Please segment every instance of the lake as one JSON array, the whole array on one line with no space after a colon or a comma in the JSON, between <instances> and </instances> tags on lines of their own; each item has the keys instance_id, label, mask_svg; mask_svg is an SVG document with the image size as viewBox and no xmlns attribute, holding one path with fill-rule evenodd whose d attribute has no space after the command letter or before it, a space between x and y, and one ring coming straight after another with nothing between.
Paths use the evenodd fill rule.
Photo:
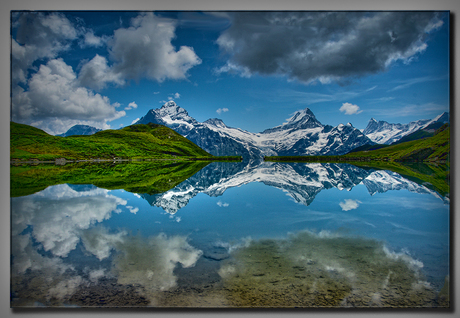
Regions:
<instances>
[{"instance_id":1,"label":"lake","mask_svg":"<svg viewBox=\"0 0 460 318\"><path fill-rule=\"evenodd\" d=\"M66 307L133 306L178 307L449 307L450 223L449 180L439 174L445 167L423 165L401 166L397 169L382 169L334 163L283 163L247 161L232 163L189 163L153 162L67 165L63 167L46 165L11 168L11 307L61 306Z\"/></svg>"}]
</instances>

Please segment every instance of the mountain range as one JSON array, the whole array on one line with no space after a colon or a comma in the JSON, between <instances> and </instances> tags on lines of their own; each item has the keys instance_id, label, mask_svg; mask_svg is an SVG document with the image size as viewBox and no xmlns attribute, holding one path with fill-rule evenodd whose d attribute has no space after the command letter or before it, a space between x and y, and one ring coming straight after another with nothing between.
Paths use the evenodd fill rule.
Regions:
<instances>
[{"instance_id":1,"label":"mountain range","mask_svg":"<svg viewBox=\"0 0 460 318\"><path fill-rule=\"evenodd\" d=\"M212 197L218 197L230 188L237 187L254 182L259 182L279 189L285 192L297 202L308 206L313 202L317 194L324 190L335 188L348 191L359 184L364 184L371 195L388 191L405 189L412 192L430 194L435 196L448 204L450 197L441 195L424 184L414 182L394 172L387 170L364 169L353 165L333 163L282 163L249 161L248 163L228 163L216 162L207 166L191 177L167 192L155 194L140 194L141 197L148 201L150 205L160 207L172 215L188 204L191 199L200 193L204 193Z\"/></svg>"},{"instance_id":2,"label":"mountain range","mask_svg":"<svg viewBox=\"0 0 460 318\"><path fill-rule=\"evenodd\" d=\"M394 124L383 121L378 121L372 117L367 126L362 132L365 135L374 142L378 144L386 144L388 145L397 142L403 138L421 130L425 130L433 132L443 124L449 122L449 114L445 112L433 119L420 120L411 122L407 124Z\"/></svg>"},{"instance_id":3,"label":"mountain range","mask_svg":"<svg viewBox=\"0 0 460 318\"><path fill-rule=\"evenodd\" d=\"M213 118L201 123L189 116L186 110L177 105L174 101L169 101L158 109L152 109L134 124L144 124L150 122L163 125L173 129L208 152L216 156L225 155L239 155L245 158L260 158L264 156L315 155L337 155L344 154L357 147L368 144L374 143L360 131L349 123L345 125L341 124L336 127L321 124L309 108L297 112L283 124L266 130L260 133L253 133L237 128L228 127L221 119Z\"/></svg>"},{"instance_id":4,"label":"mountain range","mask_svg":"<svg viewBox=\"0 0 460 318\"><path fill-rule=\"evenodd\" d=\"M298 111L284 123L259 133L253 133L237 128L228 127L221 119L212 118L200 123L185 110L173 101L168 101L160 108L150 110L134 124L145 124L152 123L166 126L174 130L194 143L209 153L216 156L228 156L237 155L247 159L261 158L265 156L290 156L343 155L359 147L381 144L390 144L411 136L417 133L430 131L449 121L449 113L444 113L433 119L420 120L404 124L394 124L372 118L365 129L359 130L349 123L336 126L324 125L318 121L312 111L308 108ZM82 134L91 134L92 132L87 126L79 125L73 127L63 135L70 135L78 131Z\"/></svg>"}]
</instances>

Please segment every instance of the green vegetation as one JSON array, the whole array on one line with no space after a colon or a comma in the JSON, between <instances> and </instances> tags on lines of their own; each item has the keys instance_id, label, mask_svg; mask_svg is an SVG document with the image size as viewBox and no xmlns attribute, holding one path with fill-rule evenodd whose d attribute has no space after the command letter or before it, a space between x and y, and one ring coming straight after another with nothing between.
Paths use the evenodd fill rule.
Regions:
<instances>
[{"instance_id":1,"label":"green vegetation","mask_svg":"<svg viewBox=\"0 0 460 318\"><path fill-rule=\"evenodd\" d=\"M353 159L354 157L365 158L371 160L400 161L398 162L418 162L422 161L431 162L449 162L450 148L450 128L447 126L442 126L432 137L399 143L383 148L376 150L351 153L343 156L348 159Z\"/></svg>"},{"instance_id":2,"label":"green vegetation","mask_svg":"<svg viewBox=\"0 0 460 318\"><path fill-rule=\"evenodd\" d=\"M420 139L431 137L435 135L440 129L440 128L444 129L443 125L444 126L447 127L447 124L443 124L438 122L436 122L422 129L416 131L410 134L403 137L399 140L393 143L394 144Z\"/></svg>"},{"instance_id":3,"label":"green vegetation","mask_svg":"<svg viewBox=\"0 0 460 318\"><path fill-rule=\"evenodd\" d=\"M161 125L152 124L144 125L132 125L119 130L104 130L89 136L74 136L64 137L52 136L41 130L27 125L10 122L10 160L14 161L29 160L49 161L64 158L68 160L103 159L148 159L201 158L210 159L214 157L193 143L171 129Z\"/></svg>"},{"instance_id":4,"label":"green vegetation","mask_svg":"<svg viewBox=\"0 0 460 318\"><path fill-rule=\"evenodd\" d=\"M449 164L450 160L450 129L448 125L444 125L436 131L433 137L400 143L373 150L366 150L355 152L351 152L347 154L338 156L279 156L265 157L265 161L292 161L299 162L303 161L312 162L363 162L376 161L399 162L441 162Z\"/></svg>"},{"instance_id":5,"label":"green vegetation","mask_svg":"<svg viewBox=\"0 0 460 318\"><path fill-rule=\"evenodd\" d=\"M412 181L426 185L444 196L450 194L450 130L448 126L444 125L436 131L433 137L396 144L373 150L368 150L355 152L351 152L345 155L339 156L279 156L265 157L265 161L290 162L318 162L341 163L347 163L366 168L385 170L390 170L396 172Z\"/></svg>"},{"instance_id":6,"label":"green vegetation","mask_svg":"<svg viewBox=\"0 0 460 318\"><path fill-rule=\"evenodd\" d=\"M384 144L373 144L371 145L364 145L356 148L350 151L349 153L352 153L364 151L368 151L375 150L387 147L391 146L390 145Z\"/></svg>"},{"instance_id":7,"label":"green vegetation","mask_svg":"<svg viewBox=\"0 0 460 318\"><path fill-rule=\"evenodd\" d=\"M109 189L123 189L130 192L152 194L165 192L192 176L211 162L209 161L174 161L164 160L164 161L111 163L78 163L62 166L58 166L47 164L43 164L35 166L10 166L10 185L11 197L15 197L27 195L43 190L49 186L66 183L73 184L92 184L98 187Z\"/></svg>"}]
</instances>

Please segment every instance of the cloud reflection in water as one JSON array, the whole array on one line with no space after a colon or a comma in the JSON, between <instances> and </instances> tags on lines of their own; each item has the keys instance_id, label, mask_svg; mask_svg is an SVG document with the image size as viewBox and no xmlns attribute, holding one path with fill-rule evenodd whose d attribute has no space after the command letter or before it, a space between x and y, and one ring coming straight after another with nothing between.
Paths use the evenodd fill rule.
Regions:
<instances>
[{"instance_id":1,"label":"cloud reflection in water","mask_svg":"<svg viewBox=\"0 0 460 318\"><path fill-rule=\"evenodd\" d=\"M336 307L432 307L436 302L436 293L420 272L423 264L403 251L398 253L390 251L385 245L378 241L356 237L347 237L325 231L315 233L308 231L302 231L282 239L266 239L244 244L232 252L233 258L225 261L219 271L232 306L293 307Z\"/></svg>"}]
</instances>

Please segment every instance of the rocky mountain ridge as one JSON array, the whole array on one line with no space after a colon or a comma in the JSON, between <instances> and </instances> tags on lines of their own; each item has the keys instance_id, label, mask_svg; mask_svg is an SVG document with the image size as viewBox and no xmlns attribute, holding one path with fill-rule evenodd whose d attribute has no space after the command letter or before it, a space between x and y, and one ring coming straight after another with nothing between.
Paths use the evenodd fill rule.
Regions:
<instances>
[{"instance_id":1,"label":"rocky mountain ridge","mask_svg":"<svg viewBox=\"0 0 460 318\"><path fill-rule=\"evenodd\" d=\"M337 155L344 154L357 147L374 143L360 131L349 123L345 125L341 124L336 127L321 124L309 108L296 112L287 122L259 133L253 133L237 128L228 127L222 120L214 118L201 123L189 115L186 110L180 107L173 101L169 101L158 109L151 109L145 116L138 120L135 124L145 124L149 122L161 124L173 129L213 155L239 155L245 158L261 158L268 155Z\"/></svg>"},{"instance_id":2,"label":"rocky mountain ridge","mask_svg":"<svg viewBox=\"0 0 460 318\"><path fill-rule=\"evenodd\" d=\"M414 121L407 124L391 123L384 121L378 121L373 118L371 118L366 128L361 132L365 135L374 142L380 144L391 144L410 134L425 128L435 123L449 123L449 114L445 112L438 116L433 119L429 119Z\"/></svg>"},{"instance_id":3,"label":"rocky mountain ridge","mask_svg":"<svg viewBox=\"0 0 460 318\"><path fill-rule=\"evenodd\" d=\"M134 124L146 124L150 122L163 125L171 128L214 156L239 155L246 159L263 158L263 156L297 156L320 155L343 155L360 146L379 144L392 144L405 137L432 126L449 122L449 114L446 112L433 119L420 120L404 124L394 124L372 118L365 129L359 130L349 123L336 126L324 125L318 121L312 111L307 108L296 112L285 123L265 130L259 133L253 133L237 128L227 126L221 119L211 118L203 122L199 122L188 114L186 110L171 100L159 108L150 110ZM76 125L60 136L79 134L86 135L92 134L100 130L93 127L82 125Z\"/></svg>"}]
</instances>

